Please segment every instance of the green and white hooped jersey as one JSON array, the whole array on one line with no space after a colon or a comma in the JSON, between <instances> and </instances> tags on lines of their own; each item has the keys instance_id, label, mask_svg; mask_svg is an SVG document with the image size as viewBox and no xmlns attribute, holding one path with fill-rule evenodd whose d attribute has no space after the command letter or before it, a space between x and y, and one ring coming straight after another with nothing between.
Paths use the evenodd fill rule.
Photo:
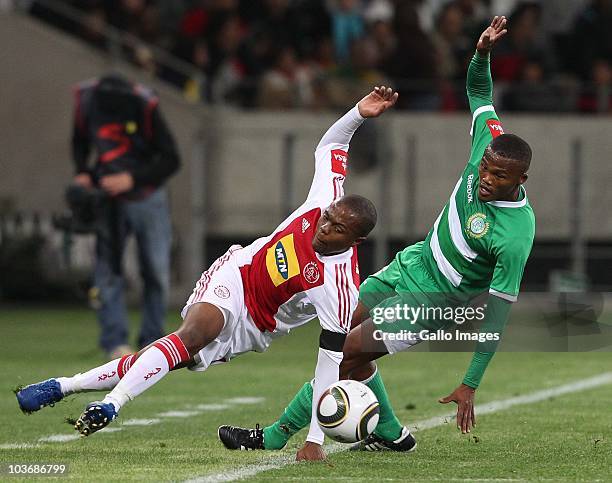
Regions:
<instances>
[{"instance_id":1,"label":"green and white hooped jersey","mask_svg":"<svg viewBox=\"0 0 612 483\"><path fill-rule=\"evenodd\" d=\"M479 181L478 168L485 149L492 139L503 133L503 129L492 105L479 107L474 113L471 130L472 146L469 161L454 189L448 202L434 224L423 245L422 261L442 291L455 294L460 298L473 296L486 290L509 301L516 301L525 265L531 250L535 232L535 217L524 189L521 185L519 200L514 202L504 201L483 202L478 199Z\"/></svg>"}]
</instances>

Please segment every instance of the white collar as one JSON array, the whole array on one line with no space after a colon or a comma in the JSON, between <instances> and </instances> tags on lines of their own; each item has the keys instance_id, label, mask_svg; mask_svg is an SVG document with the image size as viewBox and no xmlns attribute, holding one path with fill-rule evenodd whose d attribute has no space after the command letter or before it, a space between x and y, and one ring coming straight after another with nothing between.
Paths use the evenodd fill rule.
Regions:
<instances>
[{"instance_id":1,"label":"white collar","mask_svg":"<svg viewBox=\"0 0 612 483\"><path fill-rule=\"evenodd\" d=\"M324 263L332 263L334 264L346 261L346 260L351 258L353 253L353 247L350 247L349 249L343 252L333 255L322 255L315 251L318 260Z\"/></svg>"},{"instance_id":2,"label":"white collar","mask_svg":"<svg viewBox=\"0 0 612 483\"><path fill-rule=\"evenodd\" d=\"M522 191L523 197L521 200L515 201L492 201L486 203L496 207L507 208L519 208L525 206L527 202L527 197L525 188L521 184L520 189Z\"/></svg>"}]
</instances>

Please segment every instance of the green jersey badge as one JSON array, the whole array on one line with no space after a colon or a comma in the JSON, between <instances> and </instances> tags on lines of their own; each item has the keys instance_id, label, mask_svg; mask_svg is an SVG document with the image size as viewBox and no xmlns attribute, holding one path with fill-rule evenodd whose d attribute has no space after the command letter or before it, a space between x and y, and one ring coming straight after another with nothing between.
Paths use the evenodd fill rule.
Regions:
<instances>
[{"instance_id":1,"label":"green jersey badge","mask_svg":"<svg viewBox=\"0 0 612 483\"><path fill-rule=\"evenodd\" d=\"M482 213L475 213L468 218L467 222L467 226L466 230L469 237L478 239L484 237L487 233L489 229L490 223L486 219L486 215Z\"/></svg>"}]
</instances>

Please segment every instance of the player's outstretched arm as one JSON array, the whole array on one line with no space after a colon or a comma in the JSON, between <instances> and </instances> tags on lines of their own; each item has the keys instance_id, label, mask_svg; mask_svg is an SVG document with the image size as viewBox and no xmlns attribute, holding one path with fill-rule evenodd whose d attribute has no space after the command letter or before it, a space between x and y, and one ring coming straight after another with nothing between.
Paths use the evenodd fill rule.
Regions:
<instances>
[{"instance_id":1,"label":"player's outstretched arm","mask_svg":"<svg viewBox=\"0 0 612 483\"><path fill-rule=\"evenodd\" d=\"M488 365L496 351L507 321L512 303L500 297L491 294L488 299L484 322L479 333L496 333L497 337L487 341L478 343L469 367L461 384L449 395L439 399L440 403L446 404L454 401L457 405L457 427L464 433L469 433L471 429L476 423L474 404L474 396Z\"/></svg>"},{"instance_id":2,"label":"player's outstretched arm","mask_svg":"<svg viewBox=\"0 0 612 483\"><path fill-rule=\"evenodd\" d=\"M473 113L480 107L487 105L491 105L493 100L493 84L490 69L490 53L495 43L507 33L506 24L506 18L503 16L496 16L491 23L491 25L484 30L479 39L476 46L476 52L469 65L467 76L467 91L471 112Z\"/></svg>"}]
</instances>

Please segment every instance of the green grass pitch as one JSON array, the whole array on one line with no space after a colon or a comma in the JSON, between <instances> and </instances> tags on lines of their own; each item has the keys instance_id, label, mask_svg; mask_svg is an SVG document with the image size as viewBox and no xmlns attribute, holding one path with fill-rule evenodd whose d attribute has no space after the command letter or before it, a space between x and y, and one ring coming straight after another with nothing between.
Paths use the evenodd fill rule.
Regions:
<instances>
[{"instance_id":1,"label":"green grass pitch","mask_svg":"<svg viewBox=\"0 0 612 483\"><path fill-rule=\"evenodd\" d=\"M418 450L411 454L334 452L325 463L282 464L291 461L306 435L306 430L297 435L283 452L233 452L225 450L217 439L216 428L221 424L264 425L274 420L303 382L311 378L316 361L317 325L313 324L274 342L267 354L248 354L203 373L175 372L123 409L120 418L110 426L122 430L64 442L43 442L39 439L74 434L63 418L78 416L85 404L103 395L94 393L75 396L27 417L19 411L12 389L19 384L29 384L49 377L75 374L105 361L96 347L97 331L93 313L85 310L48 308L24 309L1 308L0 315L1 338L0 343L0 465L5 473L8 463L61 463L70 465L67 478L82 481L181 481L197 478L250 475L246 480L269 481L313 480L334 481L428 481L493 480L606 481L612 478L612 383L482 415L474 432L461 436L452 422L417 432ZM501 400L574 382L612 370L610 353L498 353L477 393L477 407L493 400ZM409 425L454 409L435 402L454 388L461 379L471 354L414 352L386 358L379 364L398 417ZM142 426L122 425L132 419L158 419L159 423ZM229 399L242 398L264 398L253 404L239 404ZM178 314L169 316L169 328L178 326ZM178 417L177 411L198 411L187 417ZM267 462L271 469L261 471Z\"/></svg>"}]
</instances>

